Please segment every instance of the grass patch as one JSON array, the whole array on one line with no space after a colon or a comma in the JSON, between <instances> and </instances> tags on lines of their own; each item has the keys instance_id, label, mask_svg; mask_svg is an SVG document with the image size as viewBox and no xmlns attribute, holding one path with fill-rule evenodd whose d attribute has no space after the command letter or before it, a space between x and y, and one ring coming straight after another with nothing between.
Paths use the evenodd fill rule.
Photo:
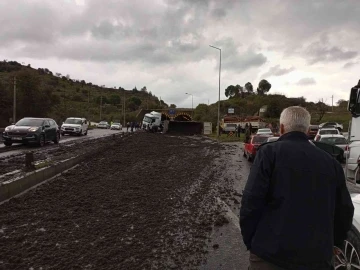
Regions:
<instances>
[{"instance_id":1,"label":"grass patch","mask_svg":"<svg viewBox=\"0 0 360 270\"><path fill-rule=\"evenodd\" d=\"M240 137L236 137L235 134L233 136L229 136L226 134L222 134L219 139L220 142L244 142L245 136L245 134L241 132ZM215 133L211 133L213 134L207 135L207 136L212 139L217 140L217 134Z\"/></svg>"}]
</instances>

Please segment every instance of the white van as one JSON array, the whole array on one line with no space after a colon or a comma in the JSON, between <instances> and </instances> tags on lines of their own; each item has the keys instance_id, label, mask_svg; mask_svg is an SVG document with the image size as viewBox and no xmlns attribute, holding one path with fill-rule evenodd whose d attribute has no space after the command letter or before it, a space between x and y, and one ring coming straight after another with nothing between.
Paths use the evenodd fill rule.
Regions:
<instances>
[{"instance_id":1,"label":"white van","mask_svg":"<svg viewBox=\"0 0 360 270\"><path fill-rule=\"evenodd\" d=\"M86 120L88 119L82 118L72 117L68 117L63 123L61 127L61 135L63 136L67 134L72 135L76 135L80 136L83 135L87 135L88 131L89 121Z\"/></svg>"}]
</instances>

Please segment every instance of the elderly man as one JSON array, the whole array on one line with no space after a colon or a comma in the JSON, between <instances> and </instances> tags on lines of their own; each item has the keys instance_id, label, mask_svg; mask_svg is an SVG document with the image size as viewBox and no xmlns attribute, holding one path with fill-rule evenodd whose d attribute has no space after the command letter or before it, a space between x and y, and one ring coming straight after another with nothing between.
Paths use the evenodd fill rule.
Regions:
<instances>
[{"instance_id":1,"label":"elderly man","mask_svg":"<svg viewBox=\"0 0 360 270\"><path fill-rule=\"evenodd\" d=\"M354 209L351 198L346 186L344 173L340 164L326 152L309 143L306 133L310 124L310 113L303 108L295 106L287 108L280 115L280 130L281 136L278 141L262 145L257 154L253 165L243 194L240 215L240 223L243 240L250 253L250 269L287 269L298 270L312 269L316 270L333 269L334 246L341 246L352 224Z\"/></svg>"}]
</instances>

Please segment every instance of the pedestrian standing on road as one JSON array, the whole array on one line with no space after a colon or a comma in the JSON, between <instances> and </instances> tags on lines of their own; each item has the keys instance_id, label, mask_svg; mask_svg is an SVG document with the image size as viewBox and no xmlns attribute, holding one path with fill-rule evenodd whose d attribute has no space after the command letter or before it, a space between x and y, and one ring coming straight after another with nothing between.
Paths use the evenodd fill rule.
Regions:
<instances>
[{"instance_id":1,"label":"pedestrian standing on road","mask_svg":"<svg viewBox=\"0 0 360 270\"><path fill-rule=\"evenodd\" d=\"M134 132L135 123L133 122L131 122L131 132Z\"/></svg>"},{"instance_id":2,"label":"pedestrian standing on road","mask_svg":"<svg viewBox=\"0 0 360 270\"><path fill-rule=\"evenodd\" d=\"M250 141L251 134L249 125L247 128L246 126L245 137L245 143L249 143Z\"/></svg>"},{"instance_id":3,"label":"pedestrian standing on road","mask_svg":"<svg viewBox=\"0 0 360 270\"><path fill-rule=\"evenodd\" d=\"M127 133L130 127L130 122L127 122Z\"/></svg>"},{"instance_id":4,"label":"pedestrian standing on road","mask_svg":"<svg viewBox=\"0 0 360 270\"><path fill-rule=\"evenodd\" d=\"M258 150L243 193L240 212L240 225L244 243L250 252L250 269L287 269L298 270L312 269L317 270L334 269L333 262L333 254L339 254L339 250L333 246L341 247L352 225L354 209L349 192L346 185L344 173L341 165L330 155L326 152L309 143L306 133L310 124L310 113L302 107L295 106L284 109L280 117L280 137L277 142L264 144Z\"/></svg>"},{"instance_id":5,"label":"pedestrian standing on road","mask_svg":"<svg viewBox=\"0 0 360 270\"><path fill-rule=\"evenodd\" d=\"M237 129L237 134L240 139L241 131L241 126L242 125L238 124Z\"/></svg>"},{"instance_id":6,"label":"pedestrian standing on road","mask_svg":"<svg viewBox=\"0 0 360 270\"><path fill-rule=\"evenodd\" d=\"M253 124L249 123L250 135L252 134L252 125Z\"/></svg>"}]
</instances>

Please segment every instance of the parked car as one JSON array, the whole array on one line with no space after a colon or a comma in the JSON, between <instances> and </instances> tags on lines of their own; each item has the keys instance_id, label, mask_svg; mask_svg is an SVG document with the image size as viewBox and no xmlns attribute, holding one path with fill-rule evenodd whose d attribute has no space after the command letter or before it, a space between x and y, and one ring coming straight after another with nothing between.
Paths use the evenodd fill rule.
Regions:
<instances>
[{"instance_id":1,"label":"parked car","mask_svg":"<svg viewBox=\"0 0 360 270\"><path fill-rule=\"evenodd\" d=\"M347 237L343 244L340 248L341 250L341 254L335 257L335 269L360 269L360 194L351 194L352 201L354 206L354 215L351 230L348 232Z\"/></svg>"},{"instance_id":2,"label":"parked car","mask_svg":"<svg viewBox=\"0 0 360 270\"><path fill-rule=\"evenodd\" d=\"M348 148L348 143L346 139L343 135L321 135L319 141L322 142L337 146L343 149L345 158L348 154L349 146Z\"/></svg>"},{"instance_id":3,"label":"parked car","mask_svg":"<svg viewBox=\"0 0 360 270\"><path fill-rule=\"evenodd\" d=\"M234 133L236 132L237 126L236 124L228 123L226 123L223 129L223 133L227 134L231 132Z\"/></svg>"},{"instance_id":4,"label":"parked car","mask_svg":"<svg viewBox=\"0 0 360 270\"><path fill-rule=\"evenodd\" d=\"M116 122L112 124L110 128L112 130L122 130L122 126L121 123Z\"/></svg>"},{"instance_id":5,"label":"parked car","mask_svg":"<svg viewBox=\"0 0 360 270\"><path fill-rule=\"evenodd\" d=\"M273 135L273 133L270 128L261 128L263 129L258 129L256 134L259 135Z\"/></svg>"},{"instance_id":6,"label":"parked car","mask_svg":"<svg viewBox=\"0 0 360 270\"><path fill-rule=\"evenodd\" d=\"M319 126L317 125L310 125L308 132L308 134L307 134L309 139L314 139L318 132L319 128Z\"/></svg>"},{"instance_id":7,"label":"parked car","mask_svg":"<svg viewBox=\"0 0 360 270\"><path fill-rule=\"evenodd\" d=\"M339 130L334 128L321 128L323 129L319 129L317 134L316 135L314 140L317 141L319 140L321 135L341 135Z\"/></svg>"},{"instance_id":8,"label":"parked car","mask_svg":"<svg viewBox=\"0 0 360 270\"><path fill-rule=\"evenodd\" d=\"M38 144L40 146L44 146L46 142L53 141L56 145L60 140L60 131L58 126L54 120L49 118L33 118L27 117L20 120L14 125L6 127L3 133L3 137L5 146L10 146L14 143L21 143L25 144L34 143Z\"/></svg>"},{"instance_id":9,"label":"parked car","mask_svg":"<svg viewBox=\"0 0 360 270\"><path fill-rule=\"evenodd\" d=\"M89 122L84 118L70 117L65 120L61 127L61 135L63 136L67 134L73 135L77 135L79 136L83 135L87 135L88 132Z\"/></svg>"},{"instance_id":10,"label":"parked car","mask_svg":"<svg viewBox=\"0 0 360 270\"><path fill-rule=\"evenodd\" d=\"M312 143L316 146L332 155L335 159L341 163L345 163L345 156L344 152L345 152L342 148L338 147L338 146L323 142L319 141L313 141Z\"/></svg>"},{"instance_id":11,"label":"parked car","mask_svg":"<svg viewBox=\"0 0 360 270\"><path fill-rule=\"evenodd\" d=\"M97 126L98 128L102 128L103 130L103 128L108 129L110 128L110 124L106 121L101 121Z\"/></svg>"},{"instance_id":12,"label":"parked car","mask_svg":"<svg viewBox=\"0 0 360 270\"><path fill-rule=\"evenodd\" d=\"M264 142L266 143L270 142L274 142L278 140L280 137L268 137L266 141Z\"/></svg>"},{"instance_id":13,"label":"parked car","mask_svg":"<svg viewBox=\"0 0 360 270\"><path fill-rule=\"evenodd\" d=\"M250 141L245 143L244 147L244 151L243 156L247 158L250 161L254 159L256 155L256 152L259 147L262 143L266 142L269 137L269 135L253 135L250 140Z\"/></svg>"},{"instance_id":14,"label":"parked car","mask_svg":"<svg viewBox=\"0 0 360 270\"><path fill-rule=\"evenodd\" d=\"M320 130L321 129L324 128L335 128L339 130L341 132L343 129L343 125L335 122L326 122L319 125Z\"/></svg>"}]
</instances>

